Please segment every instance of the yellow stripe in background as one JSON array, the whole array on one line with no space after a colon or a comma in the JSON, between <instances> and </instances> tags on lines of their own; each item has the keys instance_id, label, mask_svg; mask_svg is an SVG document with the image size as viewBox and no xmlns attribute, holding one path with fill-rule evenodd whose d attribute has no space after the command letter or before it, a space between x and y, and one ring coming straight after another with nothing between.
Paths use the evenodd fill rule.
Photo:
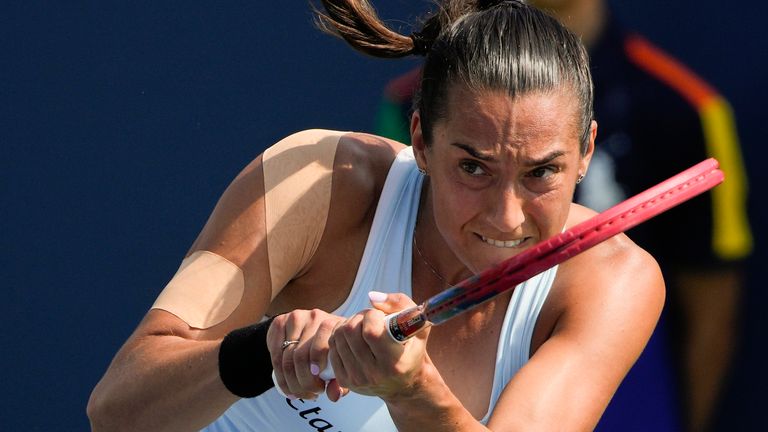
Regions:
<instances>
[{"instance_id":1,"label":"yellow stripe in background","mask_svg":"<svg viewBox=\"0 0 768 432\"><path fill-rule=\"evenodd\" d=\"M712 211L713 223L712 244L713 252L723 260L736 260L746 256L752 251L753 241L747 216L747 181L732 112L727 102L705 82L681 63L641 37L634 35L625 40L625 48L628 56L634 63L674 89L694 107L700 115L708 156L716 158L725 174L725 182L712 190Z\"/></svg>"},{"instance_id":2,"label":"yellow stripe in background","mask_svg":"<svg viewBox=\"0 0 768 432\"><path fill-rule=\"evenodd\" d=\"M737 135L736 135L732 110L728 103L720 95L707 99L699 108L708 155L719 160L720 167L725 174L725 182L712 190L713 225L712 248L721 259L732 260L743 258L751 252L753 245L753 240L746 212L748 187Z\"/></svg>"}]
</instances>

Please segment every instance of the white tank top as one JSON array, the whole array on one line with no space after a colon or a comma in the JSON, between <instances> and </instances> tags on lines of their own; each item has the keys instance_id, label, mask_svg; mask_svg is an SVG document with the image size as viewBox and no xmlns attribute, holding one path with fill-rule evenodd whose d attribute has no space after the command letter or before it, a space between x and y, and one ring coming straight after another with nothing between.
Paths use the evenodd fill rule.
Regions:
<instances>
[{"instance_id":1,"label":"white tank top","mask_svg":"<svg viewBox=\"0 0 768 432\"><path fill-rule=\"evenodd\" d=\"M401 292L411 296L412 240L423 178L418 172L411 147L407 147L398 154L389 171L354 283L348 298L333 314L349 317L370 306L367 293L373 290L384 292ZM219 418L203 430L213 432L248 431L275 431L382 432L397 431L385 405L379 398L350 393L335 404L322 395L316 400L289 400L282 396L273 388L257 398L242 399L234 404ZM492 392L488 410L481 422L486 423L503 389L516 372L527 362L532 334L538 316L557 272L555 267L519 285L512 296L504 320L498 345Z\"/></svg>"}]
</instances>

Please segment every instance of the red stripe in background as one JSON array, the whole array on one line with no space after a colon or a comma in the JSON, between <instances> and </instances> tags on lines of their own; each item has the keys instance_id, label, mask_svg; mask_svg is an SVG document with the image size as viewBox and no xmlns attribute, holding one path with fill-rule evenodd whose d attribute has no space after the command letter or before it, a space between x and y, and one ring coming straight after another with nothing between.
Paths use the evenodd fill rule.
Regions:
<instances>
[{"instance_id":1,"label":"red stripe in background","mask_svg":"<svg viewBox=\"0 0 768 432\"><path fill-rule=\"evenodd\" d=\"M702 79L680 62L638 35L630 35L625 42L625 49L629 58L639 67L645 70L677 91L695 107L699 109L711 99L717 96L717 92Z\"/></svg>"}]
</instances>

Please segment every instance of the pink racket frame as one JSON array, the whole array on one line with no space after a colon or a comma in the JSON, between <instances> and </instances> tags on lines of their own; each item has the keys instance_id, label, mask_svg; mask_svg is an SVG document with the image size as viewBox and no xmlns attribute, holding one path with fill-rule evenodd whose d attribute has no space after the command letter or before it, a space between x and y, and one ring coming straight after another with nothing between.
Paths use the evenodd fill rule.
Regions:
<instances>
[{"instance_id":1,"label":"pink racket frame","mask_svg":"<svg viewBox=\"0 0 768 432\"><path fill-rule=\"evenodd\" d=\"M432 297L416 307L388 316L387 323L390 335L397 341L403 342L428 325L441 323L478 305L503 292L514 289L520 283L582 252L615 235L631 228L716 186L725 179L716 159L710 158L627 200L543 242Z\"/></svg>"}]
</instances>

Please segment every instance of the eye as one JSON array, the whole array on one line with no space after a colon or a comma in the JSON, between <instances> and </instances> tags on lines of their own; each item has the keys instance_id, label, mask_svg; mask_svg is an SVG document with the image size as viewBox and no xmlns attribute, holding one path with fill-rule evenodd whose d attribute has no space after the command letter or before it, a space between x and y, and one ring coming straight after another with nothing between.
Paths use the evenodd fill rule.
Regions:
<instances>
[{"instance_id":1,"label":"eye","mask_svg":"<svg viewBox=\"0 0 768 432\"><path fill-rule=\"evenodd\" d=\"M553 166L542 166L536 168L532 170L528 173L528 177L536 178L541 179L548 179L552 176L559 171L557 167Z\"/></svg>"},{"instance_id":2,"label":"eye","mask_svg":"<svg viewBox=\"0 0 768 432\"><path fill-rule=\"evenodd\" d=\"M481 165L474 161L470 160L461 160L460 165L461 169L470 175L475 176L480 176L486 174L485 170L483 169Z\"/></svg>"}]
</instances>

